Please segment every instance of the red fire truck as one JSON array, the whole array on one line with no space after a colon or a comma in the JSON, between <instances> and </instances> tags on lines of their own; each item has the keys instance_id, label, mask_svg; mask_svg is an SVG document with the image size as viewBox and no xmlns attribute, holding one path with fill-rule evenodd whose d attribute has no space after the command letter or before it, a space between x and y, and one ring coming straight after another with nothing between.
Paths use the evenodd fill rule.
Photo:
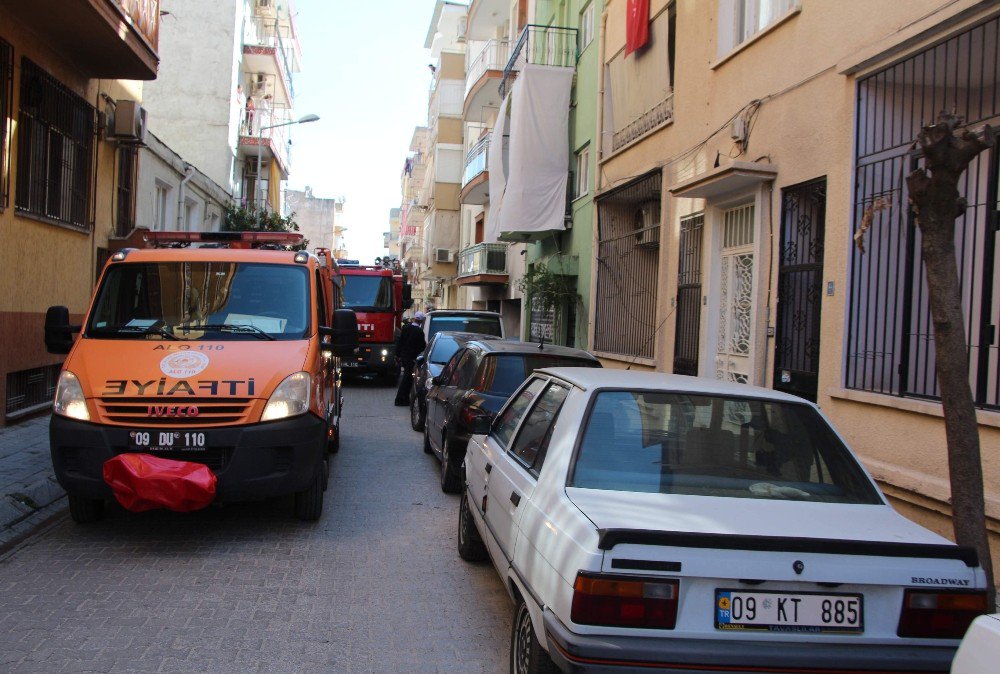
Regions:
<instances>
[{"instance_id":1,"label":"red fire truck","mask_svg":"<svg viewBox=\"0 0 1000 674\"><path fill-rule=\"evenodd\" d=\"M350 373L374 373L386 378L394 378L398 371L395 361L395 341L402 324L403 311L412 307L411 287L397 261L377 259L375 265L361 265L358 260L337 260L343 279L344 307L355 310L357 317L360 344L356 356L352 359L343 359L340 364Z\"/></svg>"}]
</instances>

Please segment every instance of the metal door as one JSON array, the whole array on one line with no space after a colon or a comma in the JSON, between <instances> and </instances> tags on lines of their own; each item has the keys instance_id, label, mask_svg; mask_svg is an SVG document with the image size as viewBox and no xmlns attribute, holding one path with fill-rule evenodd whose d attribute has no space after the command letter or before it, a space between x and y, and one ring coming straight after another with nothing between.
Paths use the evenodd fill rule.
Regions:
<instances>
[{"instance_id":1,"label":"metal door","mask_svg":"<svg viewBox=\"0 0 1000 674\"><path fill-rule=\"evenodd\" d=\"M784 189L782 193L781 242L779 263L774 384L775 389L816 401L820 350L820 329L826 196L826 177Z\"/></svg>"},{"instance_id":2,"label":"metal door","mask_svg":"<svg viewBox=\"0 0 1000 674\"><path fill-rule=\"evenodd\" d=\"M702 296L701 266L704 213L699 213L681 218L678 267L678 287L676 303L677 316L675 334L674 373L697 377Z\"/></svg>"},{"instance_id":3,"label":"metal door","mask_svg":"<svg viewBox=\"0 0 1000 674\"><path fill-rule=\"evenodd\" d=\"M752 203L723 211L723 242L721 258L721 269L719 329L716 352L716 379L742 383L751 383L753 318L755 309L753 289L755 208Z\"/></svg>"}]
</instances>

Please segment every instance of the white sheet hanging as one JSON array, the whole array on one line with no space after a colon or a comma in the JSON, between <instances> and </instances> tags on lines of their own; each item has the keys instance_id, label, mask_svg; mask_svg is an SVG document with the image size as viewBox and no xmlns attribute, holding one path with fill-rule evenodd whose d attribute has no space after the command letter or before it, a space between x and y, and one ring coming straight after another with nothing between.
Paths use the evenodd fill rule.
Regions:
<instances>
[{"instance_id":1,"label":"white sheet hanging","mask_svg":"<svg viewBox=\"0 0 1000 674\"><path fill-rule=\"evenodd\" d=\"M500 106L496 123L491 135L487 159L487 168L489 172L489 210L487 216L484 234L484 242L491 243L496 243L501 231L500 227L504 195L507 184L508 132L508 119L507 112L509 108L511 99L511 92L508 92Z\"/></svg>"}]
</instances>

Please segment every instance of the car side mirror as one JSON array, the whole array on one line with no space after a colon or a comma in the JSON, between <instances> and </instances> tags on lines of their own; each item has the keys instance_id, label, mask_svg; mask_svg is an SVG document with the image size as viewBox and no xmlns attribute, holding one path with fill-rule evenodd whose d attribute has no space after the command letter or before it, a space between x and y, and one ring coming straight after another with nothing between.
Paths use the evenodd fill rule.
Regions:
<instances>
[{"instance_id":1,"label":"car side mirror","mask_svg":"<svg viewBox=\"0 0 1000 674\"><path fill-rule=\"evenodd\" d=\"M330 337L330 342L321 344L321 348L335 356L343 358L352 356L358 347L359 339L356 313L351 309L339 309L334 312L332 328L320 327L320 335Z\"/></svg>"},{"instance_id":2,"label":"car side mirror","mask_svg":"<svg viewBox=\"0 0 1000 674\"><path fill-rule=\"evenodd\" d=\"M491 417L479 415L473 418L471 433L474 435L487 435L491 432L492 422Z\"/></svg>"},{"instance_id":3,"label":"car side mirror","mask_svg":"<svg viewBox=\"0 0 1000 674\"><path fill-rule=\"evenodd\" d=\"M424 354L421 354L416 357L415 362L418 366L423 364L425 362L426 358Z\"/></svg>"},{"instance_id":4,"label":"car side mirror","mask_svg":"<svg viewBox=\"0 0 1000 674\"><path fill-rule=\"evenodd\" d=\"M64 306L52 306L47 309L44 327L44 342L49 353L56 354L68 354L72 348L74 342L73 333L80 330L82 326L72 326L69 321L69 309Z\"/></svg>"}]
</instances>

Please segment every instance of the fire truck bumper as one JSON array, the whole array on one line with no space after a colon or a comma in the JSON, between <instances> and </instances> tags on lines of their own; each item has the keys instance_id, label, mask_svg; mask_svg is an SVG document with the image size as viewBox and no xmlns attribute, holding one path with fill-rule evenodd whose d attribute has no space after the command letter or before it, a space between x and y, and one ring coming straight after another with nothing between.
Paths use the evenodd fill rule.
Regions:
<instances>
[{"instance_id":1,"label":"fire truck bumper","mask_svg":"<svg viewBox=\"0 0 1000 674\"><path fill-rule=\"evenodd\" d=\"M179 427L159 428L148 432L155 434L168 431L205 434L205 449L194 450L148 451L152 455L207 465L217 476L216 501L251 501L302 491L308 487L325 454L325 422L309 413L291 419L251 425L192 429ZM53 465L58 482L69 494L96 499L112 499L112 491L103 478L103 462L123 452L137 451L130 439L132 429L88 423L53 415L50 424L50 443Z\"/></svg>"},{"instance_id":2,"label":"fire truck bumper","mask_svg":"<svg viewBox=\"0 0 1000 674\"><path fill-rule=\"evenodd\" d=\"M357 351L356 355L350 358L342 359L341 365L346 372L359 374L366 373L388 374L395 371L395 345L391 343L372 343L362 342Z\"/></svg>"}]
</instances>

